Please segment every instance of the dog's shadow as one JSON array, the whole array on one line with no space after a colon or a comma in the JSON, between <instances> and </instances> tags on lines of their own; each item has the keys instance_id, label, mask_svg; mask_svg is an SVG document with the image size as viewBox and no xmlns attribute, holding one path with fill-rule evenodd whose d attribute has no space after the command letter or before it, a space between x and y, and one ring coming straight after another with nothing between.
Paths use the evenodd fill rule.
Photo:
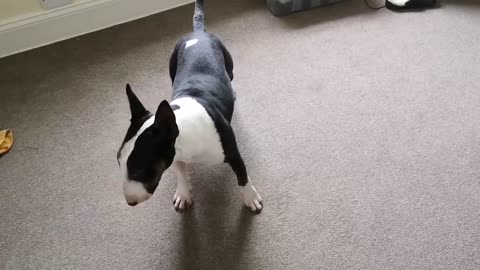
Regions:
<instances>
[{"instance_id":1,"label":"dog's shadow","mask_svg":"<svg viewBox=\"0 0 480 270\"><path fill-rule=\"evenodd\" d=\"M177 264L177 270L202 269L238 269L238 265L242 265L243 255L249 240L252 221L256 215L244 207L240 208L241 202L229 187L235 186L231 183L224 183L223 179L228 182L237 181L229 170L231 169L224 165L225 168L219 170L215 178L208 184L209 190L195 192L195 195L200 195L197 200L201 202L202 206L194 205L193 209L190 209L182 213L181 223L178 225L182 227L181 237L177 243L177 258L180 258ZM193 173L191 177L205 177L207 174L201 174ZM230 200L234 200L238 207L228 203ZM205 189L205 183L200 187L193 188ZM237 212L232 214L231 211Z\"/></svg>"}]
</instances>

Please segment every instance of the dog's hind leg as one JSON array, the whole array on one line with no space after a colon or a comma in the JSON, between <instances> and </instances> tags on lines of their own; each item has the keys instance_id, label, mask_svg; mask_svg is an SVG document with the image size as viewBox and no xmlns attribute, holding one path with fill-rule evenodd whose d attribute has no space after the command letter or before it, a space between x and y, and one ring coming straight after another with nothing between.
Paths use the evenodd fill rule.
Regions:
<instances>
[{"instance_id":1,"label":"dog's hind leg","mask_svg":"<svg viewBox=\"0 0 480 270\"><path fill-rule=\"evenodd\" d=\"M177 44L170 58L169 63L169 72L172 83L172 86L175 80L177 68L178 49L178 45Z\"/></svg>"},{"instance_id":2,"label":"dog's hind leg","mask_svg":"<svg viewBox=\"0 0 480 270\"><path fill-rule=\"evenodd\" d=\"M224 58L225 66L227 73L228 74L231 81L233 81L234 76L233 73L233 61L232 57L230 53L220 41L220 43Z\"/></svg>"},{"instance_id":3,"label":"dog's hind leg","mask_svg":"<svg viewBox=\"0 0 480 270\"><path fill-rule=\"evenodd\" d=\"M229 164L233 170L237 177L238 183L242 190L243 199L245 206L249 208L253 212L259 212L263 209L262 199L258 192L252 184L248 176L245 164L240 154L238 149L234 132L229 123L225 118L222 122L220 118L216 120L220 120L216 125L217 130L221 136L222 145L224 152L225 158L224 162Z\"/></svg>"},{"instance_id":4,"label":"dog's hind leg","mask_svg":"<svg viewBox=\"0 0 480 270\"><path fill-rule=\"evenodd\" d=\"M185 163L177 161L178 162L174 162L174 167L177 177L177 186L175 194L173 199L173 203L176 211L182 212L186 207L191 206L193 202L192 199L191 189L192 189L190 180Z\"/></svg>"},{"instance_id":5,"label":"dog's hind leg","mask_svg":"<svg viewBox=\"0 0 480 270\"><path fill-rule=\"evenodd\" d=\"M252 184L247 174L246 168L243 160L237 149L237 155L226 161L231 166L237 177L238 183L242 190L242 195L244 202L245 206L249 208L252 212L256 212L258 213L262 210L263 206L262 199L258 192Z\"/></svg>"}]
</instances>

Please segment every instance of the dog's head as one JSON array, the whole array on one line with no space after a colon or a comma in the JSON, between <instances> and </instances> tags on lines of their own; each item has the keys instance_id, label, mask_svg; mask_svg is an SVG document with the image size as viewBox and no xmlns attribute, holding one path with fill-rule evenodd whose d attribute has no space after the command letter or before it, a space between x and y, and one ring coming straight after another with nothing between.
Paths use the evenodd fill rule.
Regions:
<instances>
[{"instance_id":1,"label":"dog's head","mask_svg":"<svg viewBox=\"0 0 480 270\"><path fill-rule=\"evenodd\" d=\"M120 166L124 171L125 177L123 181L123 187L125 198L128 204L132 206L145 201L151 197L158 185L162 175L167 168L172 164L175 154L175 142L179 132L177 127L174 113L168 102L164 100L161 102L154 116L146 109L136 96L127 83L126 91L130 107L131 115L131 122L124 140L117 154L117 159Z\"/></svg>"}]
</instances>

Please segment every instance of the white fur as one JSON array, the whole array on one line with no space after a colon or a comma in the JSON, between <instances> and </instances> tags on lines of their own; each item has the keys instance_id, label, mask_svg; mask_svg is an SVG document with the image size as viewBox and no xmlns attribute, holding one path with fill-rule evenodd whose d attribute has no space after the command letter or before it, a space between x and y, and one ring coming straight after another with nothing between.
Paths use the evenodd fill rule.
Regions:
<instances>
[{"instance_id":1,"label":"white fur","mask_svg":"<svg viewBox=\"0 0 480 270\"><path fill-rule=\"evenodd\" d=\"M387 0L391 3L397 6L405 6L405 4L409 1L411 0Z\"/></svg>"},{"instance_id":2,"label":"white fur","mask_svg":"<svg viewBox=\"0 0 480 270\"><path fill-rule=\"evenodd\" d=\"M176 141L175 148L176 150L175 161L181 161L187 163L197 163L209 165L218 164L224 162L224 154L219 135L216 129L213 121L203 106L194 99L187 97L183 97L170 102L181 107L175 111L176 120L179 131L179 135Z\"/></svg>"},{"instance_id":3,"label":"white fur","mask_svg":"<svg viewBox=\"0 0 480 270\"><path fill-rule=\"evenodd\" d=\"M139 182L126 180L123 186L125 198L128 204L129 203L140 203L145 201L151 198L152 195L146 191L142 183Z\"/></svg>"},{"instance_id":4,"label":"white fur","mask_svg":"<svg viewBox=\"0 0 480 270\"><path fill-rule=\"evenodd\" d=\"M185 49L196 44L198 41L198 39L191 39L193 40L189 40L186 42Z\"/></svg>"},{"instance_id":5,"label":"white fur","mask_svg":"<svg viewBox=\"0 0 480 270\"><path fill-rule=\"evenodd\" d=\"M242 195L244 202L245 206L249 208L252 211L257 212L263 209L262 200L263 200L253 185L252 185L250 179L249 181L242 189Z\"/></svg>"},{"instance_id":6,"label":"white fur","mask_svg":"<svg viewBox=\"0 0 480 270\"><path fill-rule=\"evenodd\" d=\"M192 188L189 176L186 167L186 163L177 161L173 164L175 171L177 175L177 187L174 196L173 200L175 208L180 211L184 209L192 204L192 197L191 190Z\"/></svg>"}]
</instances>

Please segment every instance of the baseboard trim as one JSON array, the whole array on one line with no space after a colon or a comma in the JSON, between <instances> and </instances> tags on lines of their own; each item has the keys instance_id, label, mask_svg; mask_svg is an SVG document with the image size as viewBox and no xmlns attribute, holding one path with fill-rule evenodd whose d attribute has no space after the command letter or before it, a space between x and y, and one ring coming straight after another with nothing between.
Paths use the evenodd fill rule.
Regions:
<instances>
[{"instance_id":1,"label":"baseboard trim","mask_svg":"<svg viewBox=\"0 0 480 270\"><path fill-rule=\"evenodd\" d=\"M0 58L53 43L102 29L147 16L183 5L193 2L193 0L93 0L54 9L14 20L0 22Z\"/></svg>"}]
</instances>

